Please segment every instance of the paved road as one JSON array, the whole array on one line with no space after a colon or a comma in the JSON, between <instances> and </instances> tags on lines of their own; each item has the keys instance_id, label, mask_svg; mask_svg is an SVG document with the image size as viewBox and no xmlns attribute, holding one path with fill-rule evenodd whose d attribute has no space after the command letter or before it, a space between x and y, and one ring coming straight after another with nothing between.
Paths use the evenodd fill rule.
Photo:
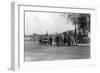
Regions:
<instances>
[{"instance_id":1,"label":"paved road","mask_svg":"<svg viewBox=\"0 0 100 73\"><path fill-rule=\"evenodd\" d=\"M90 46L88 45L84 45L74 46L68 47L70 46L61 46L57 47L56 45L51 46L47 45L39 45L38 42L26 42L25 45L25 61L41 61L54 60L58 60L73 59L85 59L90 58Z\"/></svg>"}]
</instances>

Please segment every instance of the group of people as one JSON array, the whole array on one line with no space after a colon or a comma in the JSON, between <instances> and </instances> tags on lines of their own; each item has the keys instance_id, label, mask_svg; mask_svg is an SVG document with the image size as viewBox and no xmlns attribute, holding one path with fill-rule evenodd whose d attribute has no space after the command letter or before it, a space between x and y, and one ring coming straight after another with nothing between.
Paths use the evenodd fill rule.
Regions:
<instances>
[{"instance_id":1,"label":"group of people","mask_svg":"<svg viewBox=\"0 0 100 73\"><path fill-rule=\"evenodd\" d=\"M57 34L56 36L52 36L52 35L45 37L40 36L42 37L40 37L39 42L41 45L48 45L52 46L54 42L57 46L66 46L64 45L72 46L74 44L74 40L72 39L70 35L63 35Z\"/></svg>"},{"instance_id":2,"label":"group of people","mask_svg":"<svg viewBox=\"0 0 100 73\"><path fill-rule=\"evenodd\" d=\"M66 46L64 45L72 46L74 42L74 41L71 37L70 35L56 35L55 40L56 45L59 46Z\"/></svg>"}]
</instances>

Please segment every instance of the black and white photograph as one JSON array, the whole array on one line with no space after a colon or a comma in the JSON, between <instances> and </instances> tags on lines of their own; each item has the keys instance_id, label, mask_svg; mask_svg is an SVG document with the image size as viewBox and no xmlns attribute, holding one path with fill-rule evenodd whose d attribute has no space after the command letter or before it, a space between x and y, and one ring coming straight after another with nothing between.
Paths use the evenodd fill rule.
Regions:
<instances>
[{"instance_id":1,"label":"black and white photograph","mask_svg":"<svg viewBox=\"0 0 100 73\"><path fill-rule=\"evenodd\" d=\"M90 42L91 36L90 38L91 32L90 33L91 19L91 15L88 13L78 13L72 12L74 13L68 12L59 12L41 11L30 11L26 10L28 11L24 11L24 60L25 62L40 61L48 61L61 60L65 60L82 59L90 59L90 50L91 50L90 46Z\"/></svg>"}]
</instances>

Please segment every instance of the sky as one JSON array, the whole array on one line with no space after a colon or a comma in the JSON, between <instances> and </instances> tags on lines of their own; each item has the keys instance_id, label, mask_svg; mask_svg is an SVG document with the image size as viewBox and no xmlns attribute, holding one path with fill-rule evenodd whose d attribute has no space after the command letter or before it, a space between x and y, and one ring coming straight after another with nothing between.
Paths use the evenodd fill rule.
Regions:
<instances>
[{"instance_id":1,"label":"sky","mask_svg":"<svg viewBox=\"0 0 100 73\"><path fill-rule=\"evenodd\" d=\"M74 30L75 28L75 27L72 22L68 22L68 16L67 18L68 13L66 13L66 18L65 16L64 18L62 13L58 13L44 12L25 12L25 34L27 35L31 35L35 33L38 34L45 34L48 30L48 34L53 34L57 32L58 33L59 33L70 30Z\"/></svg>"}]
</instances>

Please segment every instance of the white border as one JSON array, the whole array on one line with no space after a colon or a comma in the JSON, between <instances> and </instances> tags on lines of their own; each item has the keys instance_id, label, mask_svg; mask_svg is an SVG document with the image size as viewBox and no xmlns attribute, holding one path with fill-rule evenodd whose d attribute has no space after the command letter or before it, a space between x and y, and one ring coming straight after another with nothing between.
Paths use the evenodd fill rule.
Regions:
<instances>
[{"instance_id":1,"label":"white border","mask_svg":"<svg viewBox=\"0 0 100 73\"><path fill-rule=\"evenodd\" d=\"M94 43L95 45L95 36L92 34L96 32L95 28L96 22L95 24L96 14L96 8L91 7L89 8L85 6L86 7L79 6L81 7L77 6L69 6L69 5L65 7L53 6L44 6L36 5L21 3L15 2L17 3L13 2L15 3L12 3L12 14L13 12L12 21L12 26L13 24L12 29L13 30L12 35L13 39L12 44L13 48L12 46L12 62L11 67L12 69L17 71L17 70L38 69L54 68L59 67L70 67L81 66L94 65L96 62L96 50ZM91 43L91 59L87 59L73 60L67 60L55 61L51 61L35 62L24 62L24 10L38 11L42 11L57 12L66 12L81 13L90 13L91 15L91 40L92 38ZM92 46L93 44L94 46Z\"/></svg>"}]
</instances>

